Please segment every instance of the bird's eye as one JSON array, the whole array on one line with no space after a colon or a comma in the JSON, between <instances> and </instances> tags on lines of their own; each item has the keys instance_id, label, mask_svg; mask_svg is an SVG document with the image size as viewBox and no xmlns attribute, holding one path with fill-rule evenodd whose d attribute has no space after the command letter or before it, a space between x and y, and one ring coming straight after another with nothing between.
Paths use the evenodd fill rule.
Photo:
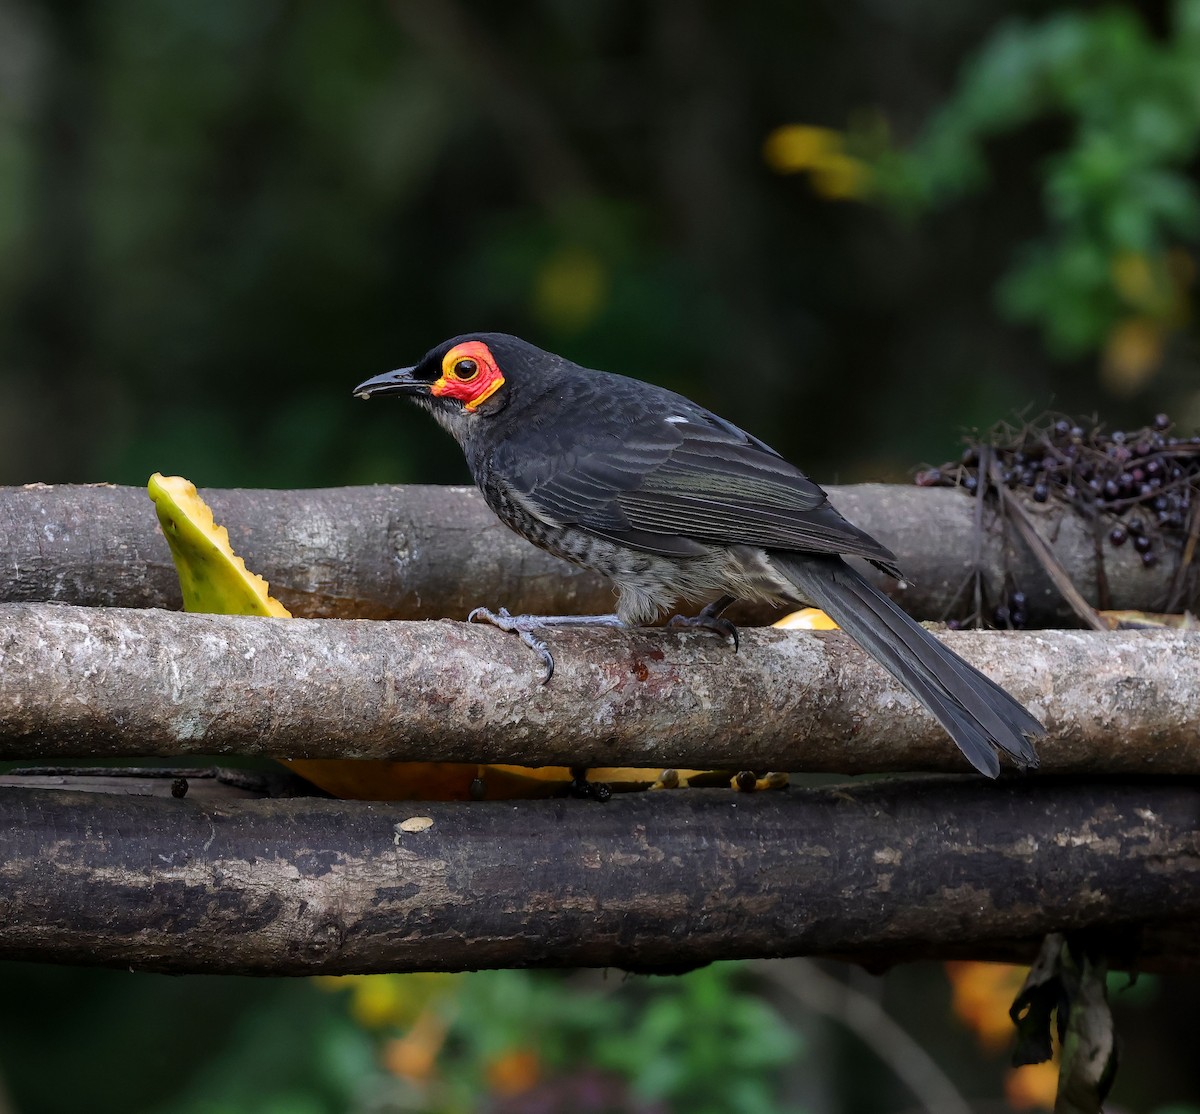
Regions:
<instances>
[{"instance_id":1,"label":"bird's eye","mask_svg":"<svg viewBox=\"0 0 1200 1114\"><path fill-rule=\"evenodd\" d=\"M465 382L470 381L478 375L479 369L477 361L469 358L464 358L455 362L453 366L453 374L458 379Z\"/></svg>"}]
</instances>

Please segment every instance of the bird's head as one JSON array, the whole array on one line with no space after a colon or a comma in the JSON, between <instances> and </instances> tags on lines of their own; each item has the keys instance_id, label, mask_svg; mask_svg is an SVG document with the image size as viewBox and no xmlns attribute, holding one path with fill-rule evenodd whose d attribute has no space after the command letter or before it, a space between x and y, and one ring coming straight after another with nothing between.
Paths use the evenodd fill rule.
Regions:
<instances>
[{"instance_id":1,"label":"bird's head","mask_svg":"<svg viewBox=\"0 0 1200 1114\"><path fill-rule=\"evenodd\" d=\"M552 357L515 337L494 333L464 334L444 342L431 349L416 365L391 371L369 379L354 388L354 395L364 399L387 394L406 395L423 404L441 419L458 424L472 416L488 416L504 408L516 386L514 379L520 380L519 368L529 365L533 356Z\"/></svg>"}]
</instances>

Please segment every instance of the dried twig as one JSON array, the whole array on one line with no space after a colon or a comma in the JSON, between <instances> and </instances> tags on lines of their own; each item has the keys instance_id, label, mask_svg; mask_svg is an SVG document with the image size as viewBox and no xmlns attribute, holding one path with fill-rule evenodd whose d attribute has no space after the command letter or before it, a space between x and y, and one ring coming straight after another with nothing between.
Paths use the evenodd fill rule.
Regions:
<instances>
[{"instance_id":1,"label":"dried twig","mask_svg":"<svg viewBox=\"0 0 1200 1114\"><path fill-rule=\"evenodd\" d=\"M987 465L987 473L999 497L1005 512L1058 590L1084 625L1094 630L1101 631L1109 629L1091 605L1083 597L1057 558L1052 548L1037 531L1022 505L1000 480L996 464L992 462ZM981 490L987 485L980 484Z\"/></svg>"}]
</instances>

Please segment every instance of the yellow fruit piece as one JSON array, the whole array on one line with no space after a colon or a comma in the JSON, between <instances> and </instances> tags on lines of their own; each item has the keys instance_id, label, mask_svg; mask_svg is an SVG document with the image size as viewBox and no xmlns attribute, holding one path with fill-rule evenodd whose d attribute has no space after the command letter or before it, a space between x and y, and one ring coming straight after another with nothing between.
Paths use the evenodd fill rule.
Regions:
<instances>
[{"instance_id":1,"label":"yellow fruit piece","mask_svg":"<svg viewBox=\"0 0 1200 1114\"><path fill-rule=\"evenodd\" d=\"M785 616L772 625L778 628L787 629L826 630L834 630L838 629L837 625L829 616L819 609L809 607Z\"/></svg>"},{"instance_id":2,"label":"yellow fruit piece","mask_svg":"<svg viewBox=\"0 0 1200 1114\"><path fill-rule=\"evenodd\" d=\"M195 485L182 477L167 477L156 472L149 480L148 491L170 549L179 579L186 612L290 617L290 612L269 594L269 584L261 577L248 571L243 560L232 551L226 528L215 524L212 511L199 496Z\"/></svg>"},{"instance_id":3,"label":"yellow fruit piece","mask_svg":"<svg viewBox=\"0 0 1200 1114\"><path fill-rule=\"evenodd\" d=\"M497 800L547 798L563 792L573 778L568 767L530 768L511 765L489 765L406 762L374 760L289 759L286 765L337 798L375 800ZM617 792L646 790L658 782L658 769L631 768L588 768L588 781L603 784ZM697 776L702 771L678 770L679 784L686 785L690 777Z\"/></svg>"},{"instance_id":4,"label":"yellow fruit piece","mask_svg":"<svg viewBox=\"0 0 1200 1114\"><path fill-rule=\"evenodd\" d=\"M1097 613L1105 624L1112 630L1130 629L1162 629L1195 630L1200 624L1196 617L1187 612L1179 614L1166 614L1129 610L1110 610Z\"/></svg>"}]
</instances>

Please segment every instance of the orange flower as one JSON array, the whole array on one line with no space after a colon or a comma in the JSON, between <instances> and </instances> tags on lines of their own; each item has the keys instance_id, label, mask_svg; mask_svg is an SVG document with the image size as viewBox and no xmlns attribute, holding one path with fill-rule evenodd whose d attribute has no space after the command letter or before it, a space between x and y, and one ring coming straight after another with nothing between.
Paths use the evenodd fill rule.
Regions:
<instances>
[{"instance_id":1,"label":"orange flower","mask_svg":"<svg viewBox=\"0 0 1200 1114\"><path fill-rule=\"evenodd\" d=\"M540 1063L535 1051L525 1049L513 1049L503 1054L489 1063L486 1070L486 1075L489 1088L494 1094L505 1096L520 1094L529 1090L537 1083L540 1075Z\"/></svg>"},{"instance_id":2,"label":"orange flower","mask_svg":"<svg viewBox=\"0 0 1200 1114\"><path fill-rule=\"evenodd\" d=\"M433 1075L437 1057L444 1043L447 1027L446 1022L429 1009L422 1013L404 1036L388 1041L382 1051L383 1067L393 1074L416 1083L425 1082Z\"/></svg>"},{"instance_id":3,"label":"orange flower","mask_svg":"<svg viewBox=\"0 0 1200 1114\"><path fill-rule=\"evenodd\" d=\"M1013 965L983 962L947 962L945 967L953 989L952 1007L955 1014L975 1032L982 1046L990 1051L997 1051L1008 1046L1014 1037L1014 1027L1008 1012L1027 975L1028 968Z\"/></svg>"},{"instance_id":4,"label":"orange flower","mask_svg":"<svg viewBox=\"0 0 1200 1114\"><path fill-rule=\"evenodd\" d=\"M1043 1109L1052 1110L1056 1099L1059 1073L1059 1066L1055 1060L1009 1070L1005 1079L1005 1094L1010 1105L1017 1110Z\"/></svg>"}]
</instances>

